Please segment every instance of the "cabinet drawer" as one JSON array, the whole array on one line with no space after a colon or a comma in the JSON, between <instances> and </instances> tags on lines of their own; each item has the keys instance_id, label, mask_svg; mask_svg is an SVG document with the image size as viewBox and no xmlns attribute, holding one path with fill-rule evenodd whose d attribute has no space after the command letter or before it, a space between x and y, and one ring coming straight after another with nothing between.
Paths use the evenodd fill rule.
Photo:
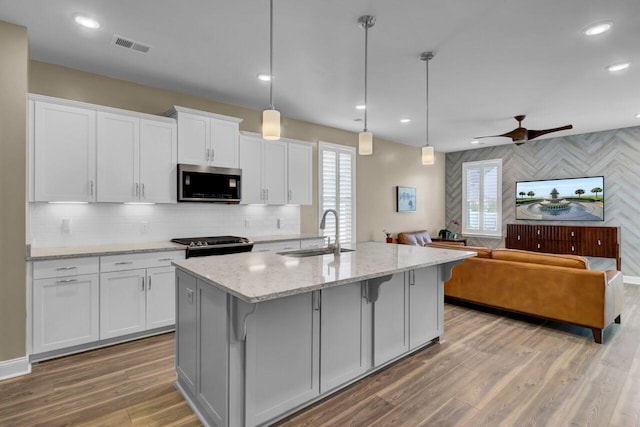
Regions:
<instances>
[{"instance_id":1,"label":"cabinet drawer","mask_svg":"<svg viewBox=\"0 0 640 427\"><path fill-rule=\"evenodd\" d=\"M86 258L75 258L40 261L33 262L33 279L54 278L75 275L81 275L98 273L99 269L99 264L98 257L90 257Z\"/></svg>"},{"instance_id":2,"label":"cabinet drawer","mask_svg":"<svg viewBox=\"0 0 640 427\"><path fill-rule=\"evenodd\" d=\"M100 259L100 272L120 271L154 267L170 266L173 259L184 259L185 255L184 251L180 250L179 251L159 252L129 254L102 256Z\"/></svg>"}]
</instances>

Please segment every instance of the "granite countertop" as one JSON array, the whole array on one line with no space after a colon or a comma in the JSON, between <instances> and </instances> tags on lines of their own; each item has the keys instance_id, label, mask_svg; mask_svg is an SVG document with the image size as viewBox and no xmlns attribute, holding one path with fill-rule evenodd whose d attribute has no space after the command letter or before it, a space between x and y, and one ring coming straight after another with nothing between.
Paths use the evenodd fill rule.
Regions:
<instances>
[{"instance_id":1,"label":"granite countertop","mask_svg":"<svg viewBox=\"0 0 640 427\"><path fill-rule=\"evenodd\" d=\"M418 268L462 260L476 255L476 252L370 242L356 243L355 252L344 252L338 257L330 255L297 258L284 256L271 252L252 252L211 257L203 257L172 261L176 267L204 281L249 303L253 303L345 284Z\"/></svg>"},{"instance_id":2,"label":"granite countertop","mask_svg":"<svg viewBox=\"0 0 640 427\"><path fill-rule=\"evenodd\" d=\"M324 239L324 237L316 234L286 234L284 235L270 235L262 236L248 237L255 243L267 243L284 241L297 240L308 240L321 238Z\"/></svg>"},{"instance_id":3,"label":"granite countertop","mask_svg":"<svg viewBox=\"0 0 640 427\"><path fill-rule=\"evenodd\" d=\"M144 252L155 252L177 250L184 250L186 246L166 241L161 242L125 243L86 246L64 247L31 247L27 246L27 261L59 259L72 258L90 256L96 256L120 254L130 254Z\"/></svg>"}]
</instances>

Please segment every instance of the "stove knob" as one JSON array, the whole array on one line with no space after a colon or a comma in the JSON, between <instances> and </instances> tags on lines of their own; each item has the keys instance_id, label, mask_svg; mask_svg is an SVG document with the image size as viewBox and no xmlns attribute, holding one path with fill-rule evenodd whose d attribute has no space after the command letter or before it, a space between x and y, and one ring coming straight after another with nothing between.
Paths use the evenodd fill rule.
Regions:
<instances>
[{"instance_id":1,"label":"stove knob","mask_svg":"<svg viewBox=\"0 0 640 427\"><path fill-rule=\"evenodd\" d=\"M204 241L203 244L203 246L208 246L208 242Z\"/></svg>"},{"instance_id":2,"label":"stove knob","mask_svg":"<svg viewBox=\"0 0 640 427\"><path fill-rule=\"evenodd\" d=\"M203 246L203 243L201 241L197 241L196 246Z\"/></svg>"},{"instance_id":3,"label":"stove knob","mask_svg":"<svg viewBox=\"0 0 640 427\"><path fill-rule=\"evenodd\" d=\"M190 248L191 247L197 246L196 245L192 240L189 244Z\"/></svg>"}]
</instances>

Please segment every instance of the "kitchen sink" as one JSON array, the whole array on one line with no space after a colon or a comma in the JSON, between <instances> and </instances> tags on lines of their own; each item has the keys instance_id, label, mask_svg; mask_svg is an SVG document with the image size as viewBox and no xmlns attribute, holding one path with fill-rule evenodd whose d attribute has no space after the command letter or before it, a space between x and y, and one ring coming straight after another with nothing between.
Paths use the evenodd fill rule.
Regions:
<instances>
[{"instance_id":1,"label":"kitchen sink","mask_svg":"<svg viewBox=\"0 0 640 427\"><path fill-rule=\"evenodd\" d=\"M278 255L293 257L305 257L325 255L334 253L334 249L325 247L326 248L318 248L298 250L282 252L277 252ZM352 249L341 248L339 252L350 252L355 251Z\"/></svg>"}]
</instances>

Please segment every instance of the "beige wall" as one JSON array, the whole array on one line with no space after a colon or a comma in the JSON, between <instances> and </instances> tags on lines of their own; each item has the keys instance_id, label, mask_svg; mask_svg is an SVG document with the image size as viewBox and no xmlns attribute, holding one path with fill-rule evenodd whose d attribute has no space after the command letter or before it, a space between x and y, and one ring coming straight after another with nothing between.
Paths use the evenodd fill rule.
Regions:
<instances>
[{"instance_id":1,"label":"beige wall","mask_svg":"<svg viewBox=\"0 0 640 427\"><path fill-rule=\"evenodd\" d=\"M25 287L26 279L25 242L26 166L26 106L28 51L27 29L0 21L0 207L0 362L25 356Z\"/></svg>"},{"instance_id":2,"label":"beige wall","mask_svg":"<svg viewBox=\"0 0 640 427\"><path fill-rule=\"evenodd\" d=\"M357 156L357 240L384 240L382 229L395 233L408 230L427 229L434 232L444 226L444 188L445 182L444 155L438 155L436 166L426 167L420 164L420 149L375 138L373 156ZM30 65L29 88L32 93L47 95L154 114L161 114L174 104L242 118L241 130L260 132L261 111L221 103L208 99L151 87L36 61L32 61ZM282 137L314 142L321 141L356 146L357 134L333 128L284 117ZM417 213L395 213L395 189L396 185L416 186L418 190ZM318 232L318 204L301 207L301 232L306 233ZM314 200L317 200L317 149L314 153Z\"/></svg>"}]
</instances>

